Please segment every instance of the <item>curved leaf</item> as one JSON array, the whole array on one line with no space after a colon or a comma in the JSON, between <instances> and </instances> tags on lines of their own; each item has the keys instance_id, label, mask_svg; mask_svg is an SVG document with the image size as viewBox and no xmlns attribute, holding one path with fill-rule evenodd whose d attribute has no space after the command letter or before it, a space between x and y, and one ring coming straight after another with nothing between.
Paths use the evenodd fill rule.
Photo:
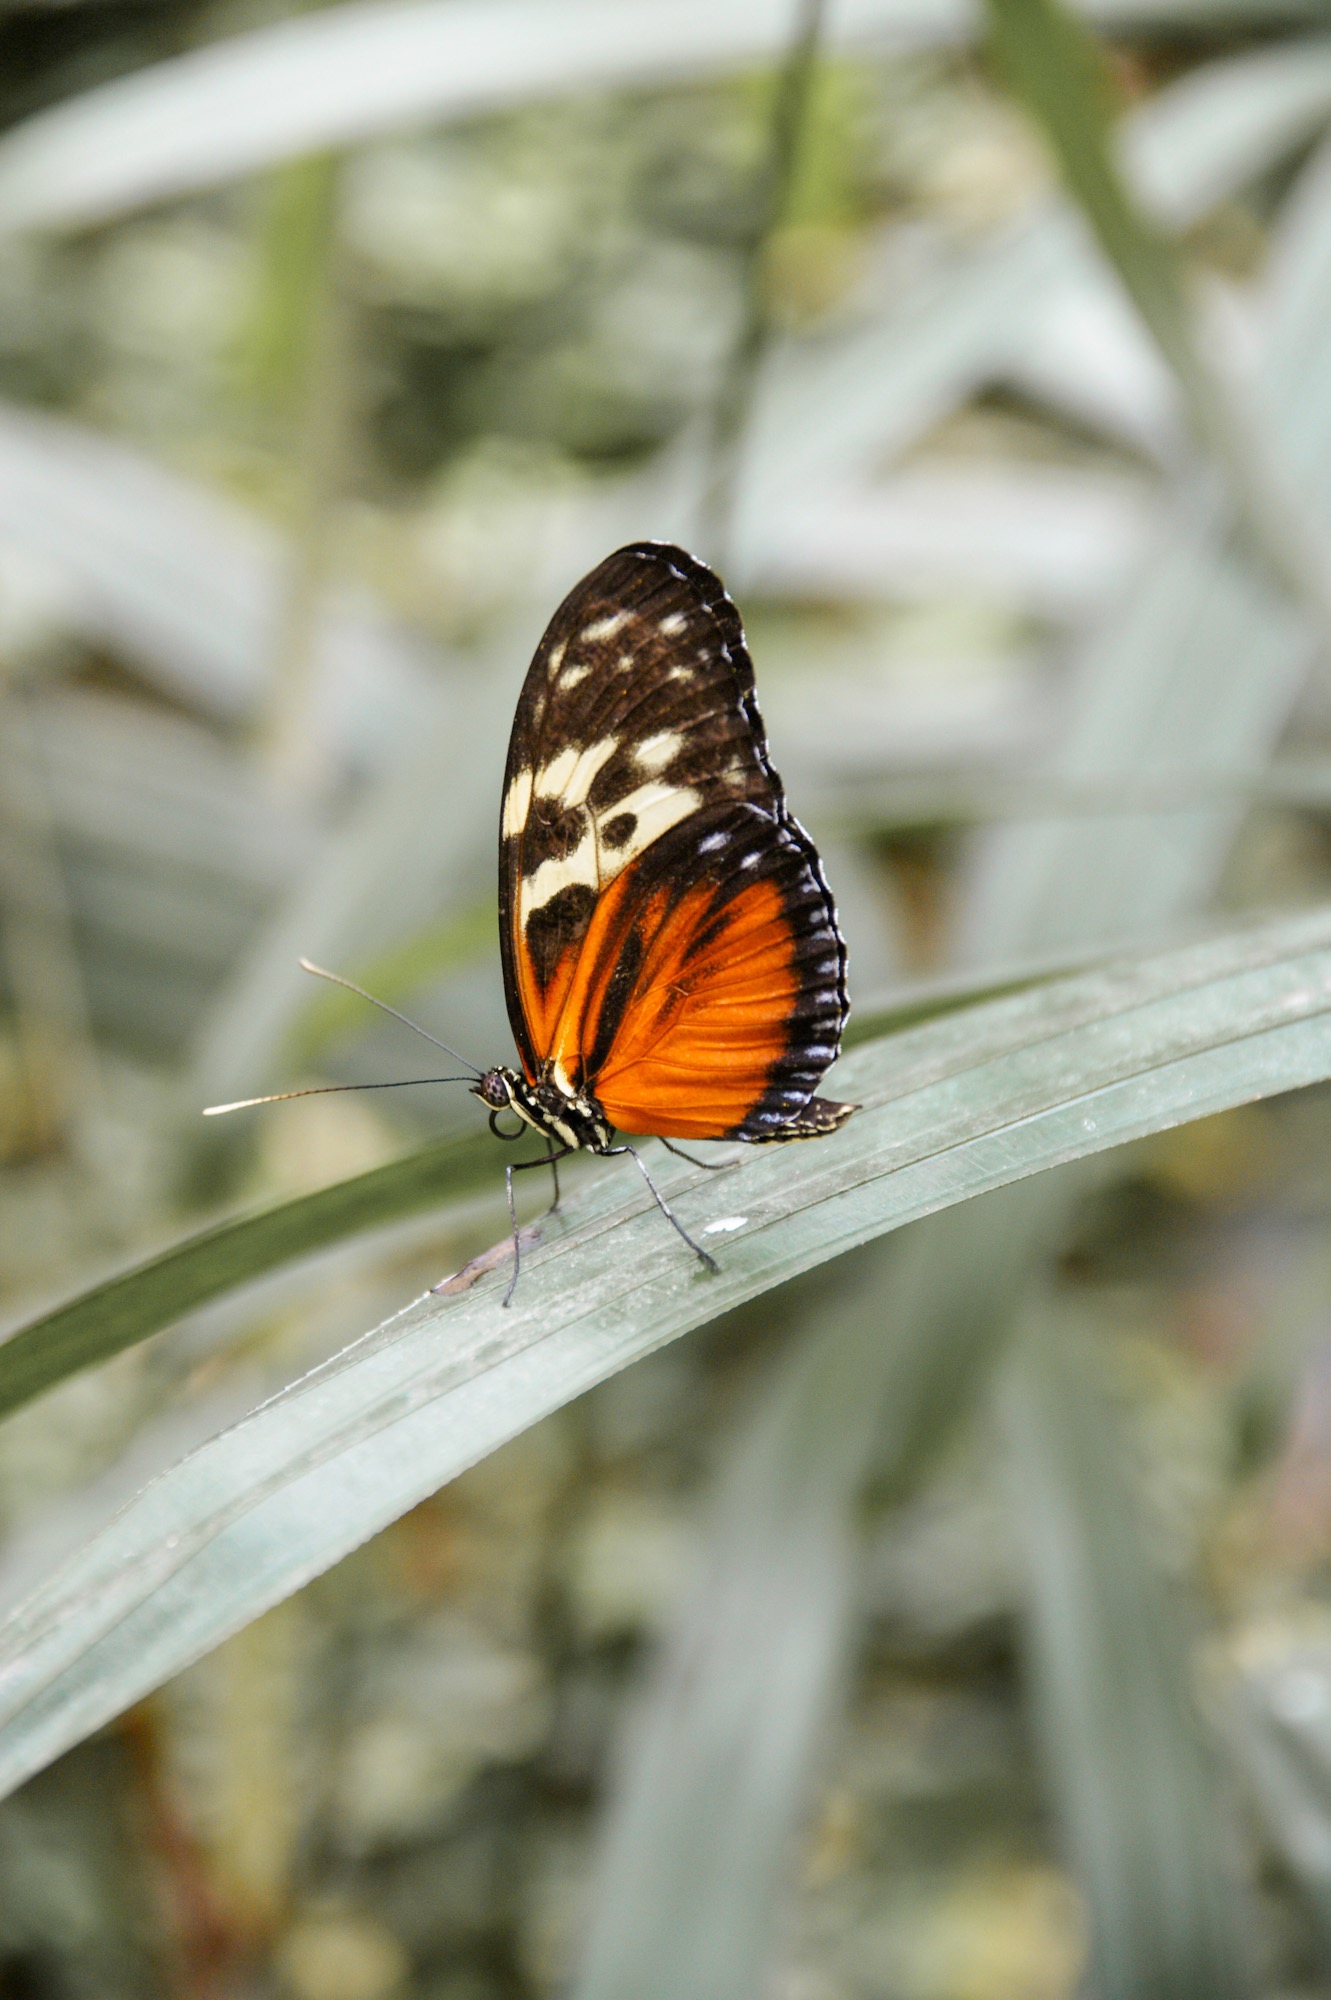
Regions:
<instances>
[{"instance_id":1,"label":"curved leaf","mask_svg":"<svg viewBox=\"0 0 1331 2000\"><path fill-rule=\"evenodd\" d=\"M323 1569L488 1451L618 1369L733 1305L905 1222L1006 1183L1223 1107L1331 1077L1331 916L1322 912L1045 988L872 1045L847 1059L839 1079L866 1107L833 1141L790 1149L758 1149L724 1179L691 1169L667 1181L686 1221L724 1247L719 1275L701 1274L621 1165L578 1194L576 1213L549 1226L511 1311L501 1308L502 1273L444 1298L428 1295L166 1473L11 1616L0 1634L0 1787L8 1788Z\"/></svg>"},{"instance_id":2,"label":"curved leaf","mask_svg":"<svg viewBox=\"0 0 1331 2000\"><path fill-rule=\"evenodd\" d=\"M1000 1404L1007 1446L1008 1479L1027 1578L1026 1647L1036 1695L1036 1716L1065 1833L1093 1913L1090 1986L1099 2000L1176 2000L1183 1995L1230 2000L1255 1992L1243 1897L1235 1884L1220 1780L1191 1699L1183 1618L1146 1545L1112 1402L1097 1374L1094 1351L1049 1299L1034 1307L1006 1368Z\"/></svg>"},{"instance_id":3,"label":"curved leaf","mask_svg":"<svg viewBox=\"0 0 1331 2000\"><path fill-rule=\"evenodd\" d=\"M1280 460L1271 452L1267 433L1251 421L1233 387L1213 365L1198 338L1185 267L1170 242L1133 200L1117 163L1107 70L1095 43L1062 0L985 0L995 53L1014 90L1045 134L1067 184L1174 374L1196 434L1224 474L1238 514L1273 575L1331 631L1331 595L1324 583L1322 532Z\"/></svg>"},{"instance_id":4,"label":"curved leaf","mask_svg":"<svg viewBox=\"0 0 1331 2000\"><path fill-rule=\"evenodd\" d=\"M345 1238L487 1187L499 1194L499 1159L487 1135L462 1140L451 1138L337 1184L216 1225L95 1286L0 1339L0 1418L80 1370L97 1364L152 1335L213 1298ZM1044 966L990 982L959 982L923 990L857 1017L851 1045L1049 982L1067 966Z\"/></svg>"},{"instance_id":5,"label":"curved leaf","mask_svg":"<svg viewBox=\"0 0 1331 2000\"><path fill-rule=\"evenodd\" d=\"M1033 1236L1016 1198L1030 1192L1025 1186L998 1191L967 1207L964 1254L937 1241L944 1215L849 1263L845 1283L820 1288L812 1339L796 1341L723 1469L703 1565L667 1639L629 1734L599 1840L601 1859L575 2000L740 1999L764 1991L789 1897L797 1820L808 1804L816 1756L849 1668L861 1555L863 1493L870 1478L879 1495L907 1493L985 1386L1006 1325L993 1303L1025 1283Z\"/></svg>"},{"instance_id":6,"label":"curved leaf","mask_svg":"<svg viewBox=\"0 0 1331 2000\"><path fill-rule=\"evenodd\" d=\"M0 141L0 228L80 227L145 203L221 182L325 147L345 147L408 125L462 117L539 97L599 86L670 82L763 61L785 46L791 26L789 0L734 0L724 9L696 0L627 8L606 0L567 0L555 8L529 0L377 0L377 4L333 6L237 35L93 89L26 121ZM965 0L852 0L835 10L832 39L839 45L870 42L901 46L951 42L973 30L974 17ZM1319 0L1099 0L1088 10L1108 25L1142 20L1274 26L1317 19Z\"/></svg>"},{"instance_id":7,"label":"curved leaf","mask_svg":"<svg viewBox=\"0 0 1331 2000\"><path fill-rule=\"evenodd\" d=\"M219 1295L324 1246L484 1187L496 1173L493 1146L487 1135L429 1145L399 1160L323 1189L213 1227L112 1278L21 1327L0 1342L0 1416L6 1415L73 1373L106 1360Z\"/></svg>"},{"instance_id":8,"label":"curved leaf","mask_svg":"<svg viewBox=\"0 0 1331 2000\"><path fill-rule=\"evenodd\" d=\"M225 39L96 89L31 119L0 146L0 228L82 225L139 204L234 177L324 147L344 146L404 125L468 116L546 95L599 86L666 82L764 60L782 49L790 36L787 0L735 0L724 9L702 0L675 0L668 6L626 8L605 0L577 0L551 8L537 0L379 0L379 4L335 6ZM931 28L946 35L963 11L958 0L856 0L839 10L838 41Z\"/></svg>"}]
</instances>

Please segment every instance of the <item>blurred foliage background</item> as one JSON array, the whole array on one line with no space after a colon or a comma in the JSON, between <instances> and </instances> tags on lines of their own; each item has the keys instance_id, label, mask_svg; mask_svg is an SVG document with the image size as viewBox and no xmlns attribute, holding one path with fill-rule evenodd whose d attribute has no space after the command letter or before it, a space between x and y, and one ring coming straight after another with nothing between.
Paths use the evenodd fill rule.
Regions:
<instances>
[{"instance_id":1,"label":"blurred foliage background","mask_svg":"<svg viewBox=\"0 0 1331 2000\"><path fill-rule=\"evenodd\" d=\"M746 616L776 763L828 859L862 1008L1187 939L1215 916L1318 904L1331 884L1331 564L1331 45L1320 5L1278 0L1107 0L1074 17L1022 0L860 0L846 7L452 0L302 8L274 0L11 0L0 20L0 1278L11 1321L240 1204L320 1187L476 1118L462 1092L314 1098L201 1133L199 1106L269 1088L414 1073L406 1033L300 978L299 952L351 973L483 1062L509 1059L492 913L494 825L507 724L532 645L567 585L621 540L668 535L721 567ZM1038 2000L1313 1996L1331 1981L1331 1099L1319 1088L1226 1115L975 1203L827 1266L643 1361L506 1446L0 1804L0 1994L8 2000L287 1997L291 2000ZM152 1476L501 1234L495 1190L342 1246L59 1388L0 1429L0 1603L14 1605Z\"/></svg>"}]
</instances>

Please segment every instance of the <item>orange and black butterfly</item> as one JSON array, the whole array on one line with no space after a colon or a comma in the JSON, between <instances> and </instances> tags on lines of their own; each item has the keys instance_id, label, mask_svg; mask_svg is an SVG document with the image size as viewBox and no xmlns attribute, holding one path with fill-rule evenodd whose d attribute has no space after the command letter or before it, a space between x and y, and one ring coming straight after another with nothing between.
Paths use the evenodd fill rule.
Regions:
<instances>
[{"instance_id":1,"label":"orange and black butterfly","mask_svg":"<svg viewBox=\"0 0 1331 2000\"><path fill-rule=\"evenodd\" d=\"M549 1162L579 1147L603 1154L635 1150L615 1143L615 1134L770 1142L816 1137L836 1129L855 1108L813 1094L838 1051L848 1010L845 947L816 847L790 812L769 756L741 619L715 573L677 547L641 542L612 553L565 597L536 651L516 709L505 778L500 831L499 908L505 996L522 1069L492 1068L472 1088L493 1110L510 1109L549 1140Z\"/></svg>"},{"instance_id":2,"label":"orange and black butterfly","mask_svg":"<svg viewBox=\"0 0 1331 2000\"><path fill-rule=\"evenodd\" d=\"M551 1165L574 1150L633 1155L662 1211L703 1263L716 1266L673 1215L627 1135L769 1143L817 1137L837 1129L857 1107L814 1094L837 1051L848 1011L845 947L816 847L790 811L768 754L741 618L715 573L678 547L645 541L617 550L580 582L557 609L531 663L516 710L505 773L499 851L499 916L505 995L521 1068L493 1067L472 1083L498 1136L515 1138L531 1126L548 1142L545 1155L522 1166ZM506 1177L514 1232L514 1288L520 1249L510 1168ZM505 1110L522 1122L506 1133L497 1121Z\"/></svg>"}]
</instances>

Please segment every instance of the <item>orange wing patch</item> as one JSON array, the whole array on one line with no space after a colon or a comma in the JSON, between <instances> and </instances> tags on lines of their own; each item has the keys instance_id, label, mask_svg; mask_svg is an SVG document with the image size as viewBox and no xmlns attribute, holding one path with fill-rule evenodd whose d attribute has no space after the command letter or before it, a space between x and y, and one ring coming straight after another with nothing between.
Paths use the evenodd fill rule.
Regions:
<instances>
[{"instance_id":1,"label":"orange wing patch","mask_svg":"<svg viewBox=\"0 0 1331 2000\"><path fill-rule=\"evenodd\" d=\"M686 1138L722 1137L736 1129L759 1102L788 1044L787 1023L799 993L793 932L778 887L761 879L730 899L718 920L713 914L714 889L703 883L673 904L664 886L632 912L635 930L650 937L605 1060L589 1075L600 1020L622 965L627 894L606 896L568 981L550 1052L572 1082L590 1084L612 1125L626 1133ZM701 951L697 941L706 926L712 935Z\"/></svg>"}]
</instances>

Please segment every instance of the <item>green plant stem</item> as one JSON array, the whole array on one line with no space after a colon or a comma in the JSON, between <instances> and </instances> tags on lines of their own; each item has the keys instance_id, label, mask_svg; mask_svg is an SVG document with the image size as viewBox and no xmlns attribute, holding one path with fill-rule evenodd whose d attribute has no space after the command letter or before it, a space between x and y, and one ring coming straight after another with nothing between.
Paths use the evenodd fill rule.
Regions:
<instances>
[{"instance_id":1,"label":"green plant stem","mask_svg":"<svg viewBox=\"0 0 1331 2000\"><path fill-rule=\"evenodd\" d=\"M337 253L341 161L326 154L283 170L270 242L271 287L256 331L255 360L266 394L294 408L294 464L297 500L289 570L276 627L269 696L261 727L262 752L275 777L298 792L320 797L331 779L315 706L321 603L334 561L335 523L348 453L354 381L351 302L339 281Z\"/></svg>"},{"instance_id":2,"label":"green plant stem","mask_svg":"<svg viewBox=\"0 0 1331 2000\"><path fill-rule=\"evenodd\" d=\"M735 503L743 439L747 428L759 367L770 329L766 263L769 241L787 212L800 154L823 28L824 0L800 0L790 49L778 79L768 148L756 201L758 219L744 259L741 324L714 403L704 492L699 515L700 542L722 566Z\"/></svg>"}]
</instances>

